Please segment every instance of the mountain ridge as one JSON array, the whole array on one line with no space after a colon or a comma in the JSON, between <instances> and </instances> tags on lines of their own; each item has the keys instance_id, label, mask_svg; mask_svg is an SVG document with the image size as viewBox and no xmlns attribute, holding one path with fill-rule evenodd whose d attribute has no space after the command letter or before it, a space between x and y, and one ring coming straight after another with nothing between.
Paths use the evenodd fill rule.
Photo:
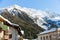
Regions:
<instances>
[{"instance_id":1,"label":"mountain ridge","mask_svg":"<svg viewBox=\"0 0 60 40\"><path fill-rule=\"evenodd\" d=\"M60 18L60 16L58 17L58 19L56 19L58 15L56 16L56 14L50 14L50 12L42 11L41 10L32 9L32 8L20 7L21 6L13 5L13 6L10 6L2 9L0 9L0 15L2 15L5 18L12 22L12 23L18 24L20 26L22 30L24 30L24 33L25 33L24 38L28 38L28 39L31 37L29 35L31 34L32 38L37 38L37 35L35 35L45 30L47 30L49 26L53 23L53 24L57 24L58 25L57 21L59 22L60 19L59 19ZM57 20L57 21L54 21ZM27 34L29 34L27 35ZM59 20L58 19L59 19ZM44 25L43 24L44 24ZM29 36L29 37L28 36Z\"/></svg>"},{"instance_id":2,"label":"mountain ridge","mask_svg":"<svg viewBox=\"0 0 60 40\"><path fill-rule=\"evenodd\" d=\"M58 16L58 14L53 14L53 12L46 11L38 10L31 8L22 7L15 4L15 5L10 6L5 8L3 8L1 12L5 9L6 9L11 13L12 11L16 12L11 14L16 16L17 16L18 11L19 12L22 13L20 11L26 12L24 13L26 14L32 19L33 19L34 22L40 26L45 29L48 27L41 25L43 24L40 25L40 23L47 23L46 22L44 18L46 17L49 18L53 18L53 20L55 16ZM41 22L41 21L42 21L43 22Z\"/></svg>"}]
</instances>

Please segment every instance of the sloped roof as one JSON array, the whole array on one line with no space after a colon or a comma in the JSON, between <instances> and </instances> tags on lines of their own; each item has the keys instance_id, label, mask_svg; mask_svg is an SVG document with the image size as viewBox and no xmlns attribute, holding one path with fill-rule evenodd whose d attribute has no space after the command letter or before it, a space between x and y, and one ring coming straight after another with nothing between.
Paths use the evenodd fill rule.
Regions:
<instances>
[{"instance_id":1,"label":"sloped roof","mask_svg":"<svg viewBox=\"0 0 60 40\"><path fill-rule=\"evenodd\" d=\"M47 30L46 31L39 33L41 34L39 35L44 34L56 31L56 28L51 28L53 29Z\"/></svg>"},{"instance_id":2,"label":"sloped roof","mask_svg":"<svg viewBox=\"0 0 60 40\"><path fill-rule=\"evenodd\" d=\"M2 16L0 14L0 21L4 22L4 24L10 26L15 29L17 30L19 35L22 35L21 31L20 33L21 29L18 24L11 23L11 22Z\"/></svg>"},{"instance_id":3,"label":"sloped roof","mask_svg":"<svg viewBox=\"0 0 60 40\"><path fill-rule=\"evenodd\" d=\"M11 25L20 26L17 24L11 23L11 22L2 16L0 14L0 21L5 21L9 23Z\"/></svg>"}]
</instances>

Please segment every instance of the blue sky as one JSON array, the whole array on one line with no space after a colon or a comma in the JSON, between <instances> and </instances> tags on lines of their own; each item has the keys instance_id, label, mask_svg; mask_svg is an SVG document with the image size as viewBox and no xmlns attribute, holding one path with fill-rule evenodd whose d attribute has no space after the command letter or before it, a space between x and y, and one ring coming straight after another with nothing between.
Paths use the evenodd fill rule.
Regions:
<instances>
[{"instance_id":1,"label":"blue sky","mask_svg":"<svg viewBox=\"0 0 60 40\"><path fill-rule=\"evenodd\" d=\"M20 6L25 7L37 9L42 10L48 10L53 12L60 13L60 0L0 0L0 8L6 7L9 6L16 4Z\"/></svg>"}]
</instances>

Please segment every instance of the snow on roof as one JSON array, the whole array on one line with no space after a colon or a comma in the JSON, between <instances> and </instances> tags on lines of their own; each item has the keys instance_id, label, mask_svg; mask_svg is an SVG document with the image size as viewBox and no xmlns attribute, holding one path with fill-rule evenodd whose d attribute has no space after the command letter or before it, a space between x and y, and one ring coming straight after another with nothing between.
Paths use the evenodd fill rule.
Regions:
<instances>
[{"instance_id":1,"label":"snow on roof","mask_svg":"<svg viewBox=\"0 0 60 40\"><path fill-rule=\"evenodd\" d=\"M45 34L51 32L56 31L56 28L52 28L51 30L47 30L43 32L39 33L41 34Z\"/></svg>"},{"instance_id":2,"label":"snow on roof","mask_svg":"<svg viewBox=\"0 0 60 40\"><path fill-rule=\"evenodd\" d=\"M0 17L6 21L11 25L20 26L17 24L12 23L6 19L2 16L0 14Z\"/></svg>"}]
</instances>

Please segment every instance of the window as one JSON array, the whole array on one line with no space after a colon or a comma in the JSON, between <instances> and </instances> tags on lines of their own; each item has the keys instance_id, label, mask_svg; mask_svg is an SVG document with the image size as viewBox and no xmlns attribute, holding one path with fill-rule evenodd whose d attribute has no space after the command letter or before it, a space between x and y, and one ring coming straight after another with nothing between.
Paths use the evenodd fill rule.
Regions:
<instances>
[{"instance_id":1,"label":"window","mask_svg":"<svg viewBox=\"0 0 60 40\"><path fill-rule=\"evenodd\" d=\"M45 37L43 37L43 40L45 40Z\"/></svg>"},{"instance_id":2,"label":"window","mask_svg":"<svg viewBox=\"0 0 60 40\"><path fill-rule=\"evenodd\" d=\"M12 34L9 34L9 38L12 38Z\"/></svg>"},{"instance_id":3,"label":"window","mask_svg":"<svg viewBox=\"0 0 60 40\"><path fill-rule=\"evenodd\" d=\"M51 35L50 36L49 35L50 39L51 40Z\"/></svg>"},{"instance_id":4,"label":"window","mask_svg":"<svg viewBox=\"0 0 60 40\"><path fill-rule=\"evenodd\" d=\"M40 37L40 40L42 40L42 37Z\"/></svg>"},{"instance_id":5,"label":"window","mask_svg":"<svg viewBox=\"0 0 60 40\"><path fill-rule=\"evenodd\" d=\"M60 32L59 35L60 37Z\"/></svg>"},{"instance_id":6,"label":"window","mask_svg":"<svg viewBox=\"0 0 60 40\"><path fill-rule=\"evenodd\" d=\"M59 32L58 39L59 40L60 40L60 34Z\"/></svg>"},{"instance_id":7,"label":"window","mask_svg":"<svg viewBox=\"0 0 60 40\"><path fill-rule=\"evenodd\" d=\"M2 32L2 28L0 26L0 32Z\"/></svg>"},{"instance_id":8,"label":"window","mask_svg":"<svg viewBox=\"0 0 60 40\"><path fill-rule=\"evenodd\" d=\"M48 36L46 36L46 40L48 40Z\"/></svg>"}]
</instances>

